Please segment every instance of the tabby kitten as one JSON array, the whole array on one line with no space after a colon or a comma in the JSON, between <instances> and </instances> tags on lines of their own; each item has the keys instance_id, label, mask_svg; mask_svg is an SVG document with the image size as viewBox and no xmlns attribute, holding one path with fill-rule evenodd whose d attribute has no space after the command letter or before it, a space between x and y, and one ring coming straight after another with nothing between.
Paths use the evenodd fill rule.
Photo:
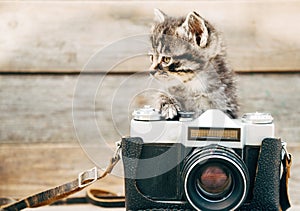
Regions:
<instances>
[{"instance_id":1,"label":"tabby kitten","mask_svg":"<svg viewBox=\"0 0 300 211\"><path fill-rule=\"evenodd\" d=\"M229 67L226 61L226 54L225 49L219 34L212 25L195 12L191 12L185 17L176 18L168 16L160 10L155 9L155 22L152 28L152 32L150 37L153 48L150 57L152 64L149 72L166 86L168 93L160 94L156 108L160 109L162 115L167 119L172 119L178 116L178 111L194 111L197 117L207 109L219 109L236 119L238 109L234 73Z\"/></svg>"}]
</instances>

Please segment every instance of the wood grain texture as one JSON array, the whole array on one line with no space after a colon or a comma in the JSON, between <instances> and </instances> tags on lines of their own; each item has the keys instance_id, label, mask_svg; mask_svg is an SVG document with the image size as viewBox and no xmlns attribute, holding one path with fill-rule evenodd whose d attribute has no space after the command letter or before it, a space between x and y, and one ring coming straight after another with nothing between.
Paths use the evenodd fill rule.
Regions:
<instances>
[{"instance_id":1,"label":"wood grain texture","mask_svg":"<svg viewBox=\"0 0 300 211\"><path fill-rule=\"evenodd\" d=\"M0 156L1 160L0 169L0 197L4 197L21 198L65 183L75 180L80 172L90 169L95 166L95 161L90 160L81 147L75 142L71 144L21 144L0 144ZM112 175L92 185L88 188L99 188L111 190L113 192L121 194L123 193L123 181L120 177ZM84 196L86 190L76 193L75 196ZM109 157L103 157L103 162L109 162ZM104 148L98 152L102 153L108 149ZM120 162L116 168L120 168Z\"/></svg>"},{"instance_id":2,"label":"wood grain texture","mask_svg":"<svg viewBox=\"0 0 300 211\"><path fill-rule=\"evenodd\" d=\"M87 156L79 146L75 143L73 144L64 145L50 144L17 144L13 145L9 144L0 144L0 197L6 197L21 198L46 189L51 188L66 182L71 181L77 177L77 174L94 166L94 161L89 160ZM293 163L291 177L289 187L290 198L293 206L296 206L292 210L298 210L295 208L300 206L300 155L298 152L300 149L300 144L291 144L288 149L293 155ZM112 175L94 184L89 188L100 188L113 191L122 195L124 193L123 186L123 179ZM85 191L84 189L75 196L85 196ZM104 148L97 153L105 153L106 148ZM47 210L55 208L47 207L49 208L41 208L41 210ZM102 160L106 160L110 157L103 157ZM120 165L115 168L120 169Z\"/></svg>"},{"instance_id":3,"label":"wood grain texture","mask_svg":"<svg viewBox=\"0 0 300 211\"><path fill-rule=\"evenodd\" d=\"M19 198L60 184L74 179L79 172L91 168L96 164L104 168L113 151L114 143L122 135L128 132L131 110L133 106L142 105L148 101L141 97L135 97L136 90L144 90L150 83L148 75L138 74L108 75L57 75L0 75L0 161L0 196L9 196ZM276 135L281 137L288 142L289 150L294 155L294 160L290 185L290 190L292 202L295 206L292 210L296 210L300 200L299 156L300 144L299 140L300 110L299 104L300 74L244 74L238 75L238 83L241 108L240 113L258 111L269 112L275 117ZM75 96L80 97L78 115L82 128L78 128L83 134L78 137L78 131L75 130L72 109L75 91L78 87L79 81L83 81L86 86ZM107 188L119 193L123 193L123 181L115 176L96 183L93 187ZM101 138L96 134L90 133L88 122L97 121L101 134ZM96 95L91 107L88 97L91 92ZM95 109L95 115L91 117L89 112L90 108ZM119 165L114 174L119 175L122 169ZM100 81L95 90L92 83ZM85 195L83 191L78 195ZM83 135L84 139L80 139Z\"/></svg>"},{"instance_id":4,"label":"wood grain texture","mask_svg":"<svg viewBox=\"0 0 300 211\"><path fill-rule=\"evenodd\" d=\"M272 1L85 1L6 1L0 3L0 72L80 72L91 57L105 47L121 39L135 35L148 33L153 19L153 8L160 8L172 16L185 15L192 10L196 10L214 24L223 32L228 48L228 56L233 68L237 71L300 71L300 31L298 25L300 21L300 2L291 0L285 1L277 1ZM134 71L140 71L148 68L148 59L144 57L137 60L129 60L119 65L113 70L119 72ZM120 63L114 58L118 52L118 47L113 52L106 54L103 59L114 64ZM101 66L95 66L94 71L104 71ZM127 53L131 54L131 49L127 48Z\"/></svg>"},{"instance_id":5,"label":"wood grain texture","mask_svg":"<svg viewBox=\"0 0 300 211\"><path fill-rule=\"evenodd\" d=\"M0 75L0 143L70 143L77 139L77 135L82 135L92 141L100 140L116 141L121 135L128 135L132 109L142 106L147 103L147 99L137 96L152 87L151 80L148 75L136 74L122 75L84 75L80 76L72 75ZM300 132L299 128L300 122L299 92L300 88L300 74L246 74L238 75L238 84L240 108L240 117L243 113L259 111L271 113L274 117L276 128L276 135L290 142L299 142ZM72 113L74 98L78 100L77 120L81 123L80 131L76 131L74 127L74 113ZM94 133L90 131L88 123L96 121L103 137L98 137L98 132ZM78 80L82 81L85 86L80 88ZM77 98L73 94L80 89ZM88 98L91 94L93 99Z\"/></svg>"}]
</instances>

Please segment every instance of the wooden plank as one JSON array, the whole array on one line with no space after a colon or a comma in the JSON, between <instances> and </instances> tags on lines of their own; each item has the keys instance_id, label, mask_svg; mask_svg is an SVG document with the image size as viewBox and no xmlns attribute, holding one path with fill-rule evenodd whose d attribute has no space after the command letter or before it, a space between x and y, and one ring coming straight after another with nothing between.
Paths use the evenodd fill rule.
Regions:
<instances>
[{"instance_id":1,"label":"wooden plank","mask_svg":"<svg viewBox=\"0 0 300 211\"><path fill-rule=\"evenodd\" d=\"M0 75L0 143L31 143L35 142L52 143L69 143L78 140L74 129L72 107L74 99L74 92L77 87L78 79L78 75ZM101 126L100 130L104 132L102 139L106 139L112 141L116 140L123 135L128 135L128 130L132 109L142 106L147 103L146 99L140 98L136 98L135 94L152 87L151 83L151 78L147 75L138 74L110 75L104 76L94 74L82 76L81 80L85 81L87 85L82 91L80 110L78 110L79 120L83 122L82 126L84 131L88 131L87 121L92 120L96 120ZM238 75L238 93L240 105L240 117L243 113L256 111L269 112L274 116L276 127L276 135L290 142L299 142L300 132L299 128L300 122L300 106L299 108L300 96L298 93L300 89L300 73L295 74L246 74ZM100 79L104 79L94 91L88 84ZM95 101L91 102L87 100L88 93L96 95ZM100 140L96 133L94 138L92 132L87 134L93 140ZM96 116L89 116L89 111L95 111ZM90 108L90 103L96 107Z\"/></svg>"},{"instance_id":2,"label":"wooden plank","mask_svg":"<svg viewBox=\"0 0 300 211\"><path fill-rule=\"evenodd\" d=\"M289 1L161 1L90 1L86 2L78 1L24 1L20 2L8 1L0 3L0 28L1 32L0 43L0 72L80 72L91 57L105 47L121 39L135 35L148 33L153 17L153 8L160 8L170 15L184 15L193 10L197 11L213 23L223 32L228 48L228 57L234 69L238 71L296 71L300 70L299 48L300 44L300 31L297 26L300 20L300 1L287 0ZM116 61L117 50L107 54L102 58L110 63L117 65L113 71L139 71L147 69L149 65L148 59L144 56L137 59L130 59L119 65L120 61ZM106 71L96 64L90 71ZM132 54L130 47L126 53Z\"/></svg>"},{"instance_id":3,"label":"wooden plank","mask_svg":"<svg viewBox=\"0 0 300 211\"><path fill-rule=\"evenodd\" d=\"M130 115L130 105L126 104L127 100L137 100L137 105L141 106L146 102L145 98L135 99L132 95L136 89L144 88L150 82L148 76L139 74L107 75L101 83L94 103L97 115L92 117L87 115L90 108L89 102L85 96L89 91L94 91L87 86L81 96L82 104L79 111L80 119L84 124L91 119L98 121L102 135L102 140L88 133L84 134L97 144L94 151L89 151L88 155L84 153L79 143L84 146L79 140L73 125L72 104L78 81L78 75L53 75L0 75L0 178L0 196L9 196L19 198L57 185L74 179L78 172L91 168L95 163L104 162L112 152L109 147L124 133L128 130ZM295 74L246 74L238 75L238 82L241 113L258 111L269 112L274 116L275 121L276 135L281 137L288 142L289 149L294 156L294 161L290 189L293 205L299 206L300 186L299 182L300 156L299 152L300 122L300 109L299 105L300 97L297 93L300 89L300 73ZM122 193L123 189L123 182L117 177L109 178L98 183L93 187L100 187ZM85 75L80 78L88 84L102 75ZM88 125L83 126L83 130L89 131ZM85 195L82 191L79 195Z\"/></svg>"},{"instance_id":4,"label":"wooden plank","mask_svg":"<svg viewBox=\"0 0 300 211\"><path fill-rule=\"evenodd\" d=\"M57 185L73 179L77 176L77 173L92 167L98 162L107 160L111 152L107 147L113 144L121 135L117 132L122 132L128 129L128 118L130 118L129 105L123 103L119 103L131 98L132 90L143 88L145 83L149 83L148 75L124 75L107 75L101 85L102 94L98 93L95 103L98 117L103 117L99 124L105 130L102 135L105 140L95 140L98 145L94 153L103 158L85 154L79 144L74 128L72 114L72 103L74 91L78 82L78 75L0 75L0 164L0 196L7 196L19 198ZM294 157L290 190L294 211L299 206L300 186L299 169L300 171L299 145L300 129L299 106L300 74L246 74L238 75L239 93L241 108L241 112L263 111L272 113L275 119L276 135L281 137L288 142L289 149ZM110 177L92 186L113 190L119 193L123 193L123 180L117 177ZM83 103L80 112L81 120L86 121L90 119L86 112L90 107L83 94ZM88 83L102 75L86 75L80 78ZM114 97L120 97L120 101L113 101L118 104L111 104ZM126 91L124 96L119 96L125 86ZM145 99L140 99L139 105L143 104ZM115 119L111 116L116 114L119 118ZM82 191L78 194L82 196L86 193ZM53 206L41 209L54 209ZM87 86L85 91L90 91ZM117 113L111 111L116 109Z\"/></svg>"},{"instance_id":5,"label":"wooden plank","mask_svg":"<svg viewBox=\"0 0 300 211\"><path fill-rule=\"evenodd\" d=\"M57 211L55 210L62 211L80 211L84 210L95 211L125 211L125 208L105 208L92 205L75 205L71 206L49 206L40 208L36 208L28 209L28 211Z\"/></svg>"},{"instance_id":6,"label":"wooden plank","mask_svg":"<svg viewBox=\"0 0 300 211\"><path fill-rule=\"evenodd\" d=\"M23 197L61 184L65 182L71 181L76 178L79 172L89 169L94 165L87 157L79 146L75 144L25 144L27 145L21 144L0 144L0 179L0 197L3 196L17 198ZM292 205L295 206L292 210L297 210L296 207L300 205L300 156L299 152L300 148L300 144L291 144L288 149L293 156L293 163L289 188ZM94 184L91 188L100 188L123 194L123 179L115 176L110 176ZM41 208L40 210L50 210L55 208L60 209L56 206L52 207ZM85 191L81 191L77 196L85 196ZM105 147L97 153L105 153ZM67 209L66 207L61 207L62 210Z\"/></svg>"},{"instance_id":7,"label":"wooden plank","mask_svg":"<svg viewBox=\"0 0 300 211\"><path fill-rule=\"evenodd\" d=\"M0 197L22 198L29 195L75 180L80 172L90 169L95 166L94 161L90 160L81 147L76 142L71 144L0 144L0 159L1 157L0 172ZM90 188L102 188L119 194L123 194L123 179L116 176L113 174L89 187ZM85 196L86 189L76 194L75 196ZM109 162L109 157L103 157L103 162ZM105 154L106 148L104 148L98 152L103 154ZM121 168L119 163L116 168Z\"/></svg>"}]
</instances>

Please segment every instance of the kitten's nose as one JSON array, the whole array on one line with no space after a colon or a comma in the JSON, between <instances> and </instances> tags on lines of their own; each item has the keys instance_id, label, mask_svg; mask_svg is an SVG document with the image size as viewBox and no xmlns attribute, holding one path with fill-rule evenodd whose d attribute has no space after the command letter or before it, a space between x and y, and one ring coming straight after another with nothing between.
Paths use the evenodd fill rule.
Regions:
<instances>
[{"instance_id":1,"label":"kitten's nose","mask_svg":"<svg viewBox=\"0 0 300 211\"><path fill-rule=\"evenodd\" d=\"M157 64L153 63L150 67L149 70L151 75L154 75L157 71Z\"/></svg>"},{"instance_id":2,"label":"kitten's nose","mask_svg":"<svg viewBox=\"0 0 300 211\"><path fill-rule=\"evenodd\" d=\"M154 63L150 66L149 70L151 72L149 73L153 75L158 71L159 71L163 69L162 65L158 63Z\"/></svg>"}]
</instances>

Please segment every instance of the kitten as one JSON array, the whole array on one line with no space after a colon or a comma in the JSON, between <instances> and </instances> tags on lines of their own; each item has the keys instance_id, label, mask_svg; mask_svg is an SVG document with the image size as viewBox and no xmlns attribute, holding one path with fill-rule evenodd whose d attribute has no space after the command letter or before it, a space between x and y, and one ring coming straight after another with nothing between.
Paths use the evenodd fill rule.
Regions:
<instances>
[{"instance_id":1,"label":"kitten","mask_svg":"<svg viewBox=\"0 0 300 211\"><path fill-rule=\"evenodd\" d=\"M178 116L178 111L194 111L196 117L208 109L219 109L226 113L233 118L236 118L238 109L234 74L227 64L225 48L219 34L212 25L195 12L191 12L185 17L176 18L168 16L160 10L155 9L155 20L150 38L152 44L153 52L149 53L152 64L150 68L150 73L167 87L168 94L161 94L156 107L160 110L162 115L167 119L172 119Z\"/></svg>"}]
</instances>

